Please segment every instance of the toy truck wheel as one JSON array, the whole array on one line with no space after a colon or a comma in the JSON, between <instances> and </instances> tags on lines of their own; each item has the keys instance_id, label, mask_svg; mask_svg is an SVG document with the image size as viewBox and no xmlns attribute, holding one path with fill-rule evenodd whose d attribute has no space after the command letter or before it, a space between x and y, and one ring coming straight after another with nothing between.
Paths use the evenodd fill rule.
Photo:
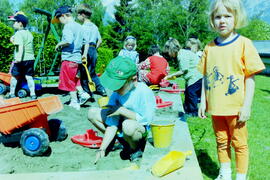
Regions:
<instances>
[{"instance_id":1,"label":"toy truck wheel","mask_svg":"<svg viewBox=\"0 0 270 180\"><path fill-rule=\"evenodd\" d=\"M63 122L61 120L57 119L52 119L48 121L48 122L51 132L50 140L53 141L62 141L66 139L67 137L68 136L66 127L65 127Z\"/></svg>"},{"instance_id":2,"label":"toy truck wheel","mask_svg":"<svg viewBox=\"0 0 270 180\"><path fill-rule=\"evenodd\" d=\"M31 129L24 131L21 137L20 142L21 147L25 155L32 156L39 156L44 154L47 150L49 146L49 141L48 136L46 133L46 132L39 128L31 128Z\"/></svg>"},{"instance_id":3,"label":"toy truck wheel","mask_svg":"<svg viewBox=\"0 0 270 180\"><path fill-rule=\"evenodd\" d=\"M0 94L5 94L7 90L7 86L1 83L0 84Z\"/></svg>"},{"instance_id":4,"label":"toy truck wheel","mask_svg":"<svg viewBox=\"0 0 270 180\"><path fill-rule=\"evenodd\" d=\"M27 96L28 93L27 90L23 89L20 89L17 93L17 94L19 98L23 98Z\"/></svg>"}]
</instances>

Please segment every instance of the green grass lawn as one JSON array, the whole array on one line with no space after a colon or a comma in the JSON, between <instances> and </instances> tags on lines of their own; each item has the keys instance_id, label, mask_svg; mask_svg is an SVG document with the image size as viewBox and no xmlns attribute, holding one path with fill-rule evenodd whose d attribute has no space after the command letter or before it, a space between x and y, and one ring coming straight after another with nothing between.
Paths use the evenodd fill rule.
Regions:
<instances>
[{"instance_id":1,"label":"green grass lawn","mask_svg":"<svg viewBox=\"0 0 270 180\"><path fill-rule=\"evenodd\" d=\"M248 121L249 141L250 160L249 167L249 173L248 171L249 180L269 180L270 178L269 169L270 171L270 137L267 135L270 135L270 77L259 75L257 75L255 79L256 79L256 86L254 99L252 109L252 113L251 117ZM192 138L196 152L203 175L205 180L214 179L218 174L219 166L217 158L215 138L213 132L211 121L209 117L207 119L191 118L188 119L188 122ZM234 172L233 176L235 176L235 165L233 160L232 168L234 168ZM184 84L181 81L180 84Z\"/></svg>"}]
</instances>

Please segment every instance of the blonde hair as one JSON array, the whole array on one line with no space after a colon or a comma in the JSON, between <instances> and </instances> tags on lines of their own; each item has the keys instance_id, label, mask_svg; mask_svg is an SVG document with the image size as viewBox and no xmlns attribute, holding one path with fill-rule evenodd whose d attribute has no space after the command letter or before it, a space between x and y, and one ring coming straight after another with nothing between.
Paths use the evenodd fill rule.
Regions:
<instances>
[{"instance_id":1,"label":"blonde hair","mask_svg":"<svg viewBox=\"0 0 270 180\"><path fill-rule=\"evenodd\" d=\"M169 54L173 54L176 53L176 54L180 51L181 47L180 43L175 38L171 38L170 36L169 40L167 40L163 48L163 53Z\"/></svg>"},{"instance_id":2,"label":"blonde hair","mask_svg":"<svg viewBox=\"0 0 270 180\"><path fill-rule=\"evenodd\" d=\"M188 48L189 48L194 52L195 50L196 52L199 51L202 47L202 45L200 40L196 38L189 38L186 42L185 46ZM194 48L196 45L196 50Z\"/></svg>"},{"instance_id":3,"label":"blonde hair","mask_svg":"<svg viewBox=\"0 0 270 180\"><path fill-rule=\"evenodd\" d=\"M92 14L92 11L90 5L86 4L81 4L77 6L76 11L78 14L83 14L87 17L85 18L90 18Z\"/></svg>"},{"instance_id":4,"label":"blonde hair","mask_svg":"<svg viewBox=\"0 0 270 180\"><path fill-rule=\"evenodd\" d=\"M212 29L215 29L214 22L214 18L215 14L219 8L219 7L223 5L226 9L234 15L235 23L234 27L235 29L239 29L247 25L247 18L246 13L241 0L214 0L211 5L209 18L210 24Z\"/></svg>"},{"instance_id":5,"label":"blonde hair","mask_svg":"<svg viewBox=\"0 0 270 180\"><path fill-rule=\"evenodd\" d=\"M132 50L136 50L137 45L136 40L136 38L132 36L127 36L125 40L124 41L124 49L126 49L126 46L129 45L133 45L134 46Z\"/></svg>"}]
</instances>

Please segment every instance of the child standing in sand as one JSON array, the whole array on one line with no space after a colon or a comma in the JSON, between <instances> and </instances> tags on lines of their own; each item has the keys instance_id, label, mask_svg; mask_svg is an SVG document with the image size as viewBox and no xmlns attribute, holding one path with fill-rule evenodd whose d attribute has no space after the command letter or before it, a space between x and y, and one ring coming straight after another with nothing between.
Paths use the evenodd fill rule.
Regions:
<instances>
[{"instance_id":1,"label":"child standing in sand","mask_svg":"<svg viewBox=\"0 0 270 180\"><path fill-rule=\"evenodd\" d=\"M59 84L58 88L62 90L70 92L71 99L69 106L76 109L76 110L80 110L80 104L78 103L77 90L79 97L83 96L84 92L80 84L80 80L77 76L78 70L81 63L82 56L81 55L81 51L83 39L83 33L81 25L74 21L72 14L71 7L67 6L62 6L56 10L54 18L52 22L57 23L65 24L62 32L62 41L57 44L55 48L56 50L61 49L62 53L61 57L62 61L59 79Z\"/></svg>"},{"instance_id":2,"label":"child standing in sand","mask_svg":"<svg viewBox=\"0 0 270 180\"><path fill-rule=\"evenodd\" d=\"M90 6L87 4L80 4L77 8L77 16L79 21L83 22L82 28L83 30L84 35L83 46L83 58L86 58L87 62L88 70L90 74L90 76L94 82L96 86L96 91L94 92L90 92L88 85L88 80L86 72L84 66L81 70L81 81L83 89L89 94L92 95L92 93L98 94L102 96L107 96L104 88L101 84L99 78L96 73L95 69L97 61L97 49L99 48L102 41L100 33L97 26L90 20L92 13ZM85 102L81 102L82 105Z\"/></svg>"},{"instance_id":3,"label":"child standing in sand","mask_svg":"<svg viewBox=\"0 0 270 180\"><path fill-rule=\"evenodd\" d=\"M218 158L220 163L220 169L219 174L216 180L231 180L231 144L234 149L236 158L236 180L246 180L249 161L249 156L247 138L247 121L250 117L251 109L255 86L254 75L261 71L265 68L255 48L250 40L238 34L235 30L242 27L245 24L246 18L241 0L214 0L210 10L210 22L211 26L219 35L216 39L207 45L204 50L202 58L199 64L199 69L204 76L202 88L201 103L199 110L199 117L204 118L206 109L212 117L212 122L216 138Z\"/></svg>"},{"instance_id":4,"label":"child standing in sand","mask_svg":"<svg viewBox=\"0 0 270 180\"><path fill-rule=\"evenodd\" d=\"M14 55L15 55L14 59L15 59L11 69L11 74L12 76L10 86L10 92L7 96L7 98L11 98L15 97L15 92L17 84L19 77L25 77L26 80L30 91L30 96L32 100L37 99L37 97L35 93L35 84L33 79L34 71L34 62L35 58L34 57L33 40L33 36L30 31L26 29L26 27L28 23L28 19L25 15L21 14L16 14L15 16L10 18L10 20L14 21L14 22L13 26L16 32L12 37L11 40L12 43L15 47Z\"/></svg>"},{"instance_id":5,"label":"child standing in sand","mask_svg":"<svg viewBox=\"0 0 270 180\"><path fill-rule=\"evenodd\" d=\"M123 49L119 52L119 56L126 57L130 58L136 65L139 63L139 55L137 51L136 52L137 43L136 38L132 36L127 36L125 40L124 39L124 44Z\"/></svg>"},{"instance_id":6,"label":"child standing in sand","mask_svg":"<svg viewBox=\"0 0 270 180\"><path fill-rule=\"evenodd\" d=\"M153 118L156 105L154 94L145 84L146 83L137 82L136 73L137 72L136 65L128 58L118 56L109 63L104 73L101 77L101 83L110 90L114 91L110 97L108 105L105 109L95 108L89 108L88 118L93 125L101 131L105 133L102 144L97 153L96 162L101 158L105 156L105 152L117 133L119 134L123 134L124 139L129 145L123 149L122 154L123 154L132 161L136 161L142 157L143 143L145 143L150 123Z\"/></svg>"}]
</instances>

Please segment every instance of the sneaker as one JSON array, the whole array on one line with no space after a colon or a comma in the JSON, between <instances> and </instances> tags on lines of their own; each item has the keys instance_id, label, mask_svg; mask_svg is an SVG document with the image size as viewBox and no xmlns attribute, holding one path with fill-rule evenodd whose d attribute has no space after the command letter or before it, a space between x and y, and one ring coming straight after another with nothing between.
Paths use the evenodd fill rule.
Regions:
<instances>
[{"instance_id":1,"label":"sneaker","mask_svg":"<svg viewBox=\"0 0 270 180\"><path fill-rule=\"evenodd\" d=\"M31 100L36 100L37 98L37 96L36 95L32 95L30 96Z\"/></svg>"},{"instance_id":2,"label":"sneaker","mask_svg":"<svg viewBox=\"0 0 270 180\"><path fill-rule=\"evenodd\" d=\"M102 90L98 90L93 93L99 95L100 95L104 97L108 95L107 94L105 90L103 88Z\"/></svg>"},{"instance_id":3,"label":"sneaker","mask_svg":"<svg viewBox=\"0 0 270 180\"><path fill-rule=\"evenodd\" d=\"M5 97L7 99L14 98L17 97L13 94L7 94Z\"/></svg>"},{"instance_id":4,"label":"sneaker","mask_svg":"<svg viewBox=\"0 0 270 180\"><path fill-rule=\"evenodd\" d=\"M71 107L77 110L80 110L80 104L77 102L71 101L69 105Z\"/></svg>"},{"instance_id":5,"label":"sneaker","mask_svg":"<svg viewBox=\"0 0 270 180\"><path fill-rule=\"evenodd\" d=\"M225 176L223 174L219 174L217 178L214 180L232 180L231 175Z\"/></svg>"},{"instance_id":6,"label":"sneaker","mask_svg":"<svg viewBox=\"0 0 270 180\"><path fill-rule=\"evenodd\" d=\"M86 103L91 97L88 93L85 92L81 94L79 98L79 104L82 105Z\"/></svg>"},{"instance_id":7,"label":"sneaker","mask_svg":"<svg viewBox=\"0 0 270 180\"><path fill-rule=\"evenodd\" d=\"M133 162L139 161L142 157L143 153L141 150L139 150L135 152L130 155L130 161Z\"/></svg>"},{"instance_id":8,"label":"sneaker","mask_svg":"<svg viewBox=\"0 0 270 180\"><path fill-rule=\"evenodd\" d=\"M181 112L179 112L179 120L185 122L187 121L185 113Z\"/></svg>"}]
</instances>

